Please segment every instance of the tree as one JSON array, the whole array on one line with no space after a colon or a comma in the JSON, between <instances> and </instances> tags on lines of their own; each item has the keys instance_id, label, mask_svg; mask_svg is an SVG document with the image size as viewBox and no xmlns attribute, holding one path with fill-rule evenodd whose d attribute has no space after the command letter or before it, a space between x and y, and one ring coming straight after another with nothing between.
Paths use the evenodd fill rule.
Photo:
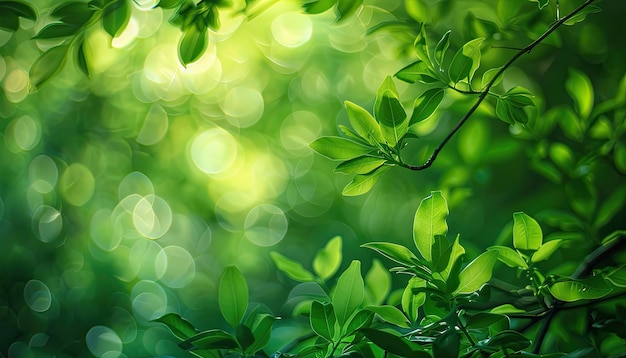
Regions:
<instances>
[{"instance_id":1,"label":"tree","mask_svg":"<svg viewBox=\"0 0 626 358\"><path fill-rule=\"evenodd\" d=\"M626 152L626 80L623 44L610 40L624 6L613 0L598 7L595 0L563 3L543 1L431 1L377 2L321 0L300 2L248 1L139 1L115 0L31 5L21 1L0 1L0 26L7 31L0 51L5 145L0 153L4 175L0 192L0 230L11 250L2 268L2 351L9 356L49 355L72 356L166 355L187 356L350 356L379 357L620 356L624 351L624 235ZM352 175L351 181L331 178L327 161L309 149L340 162L334 172ZM179 339L176 346L164 326Z\"/></svg>"}]
</instances>

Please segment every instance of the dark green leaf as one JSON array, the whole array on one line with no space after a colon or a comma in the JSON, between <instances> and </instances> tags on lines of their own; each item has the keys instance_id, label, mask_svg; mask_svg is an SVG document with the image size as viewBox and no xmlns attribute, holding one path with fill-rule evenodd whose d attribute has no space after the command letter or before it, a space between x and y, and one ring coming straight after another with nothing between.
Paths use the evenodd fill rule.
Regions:
<instances>
[{"instance_id":1,"label":"dark green leaf","mask_svg":"<svg viewBox=\"0 0 626 358\"><path fill-rule=\"evenodd\" d=\"M290 259L276 252L271 252L270 255L274 263L278 269L294 280L301 282L308 282L315 281L315 278L313 274L307 270L303 268L300 262Z\"/></svg>"},{"instance_id":2,"label":"dark green leaf","mask_svg":"<svg viewBox=\"0 0 626 358\"><path fill-rule=\"evenodd\" d=\"M235 329L236 338L241 348L245 350L253 344L255 340L255 338L250 328L242 324L238 324Z\"/></svg>"},{"instance_id":3,"label":"dark green leaf","mask_svg":"<svg viewBox=\"0 0 626 358\"><path fill-rule=\"evenodd\" d=\"M375 146L379 143L385 143L380 126L371 114L363 108L349 101L345 101L345 105L349 121L356 132L369 143Z\"/></svg>"},{"instance_id":4,"label":"dark green leaf","mask_svg":"<svg viewBox=\"0 0 626 358\"><path fill-rule=\"evenodd\" d=\"M185 350L206 349L230 349L237 348L238 346L236 339L230 334L222 330L216 329L206 331L202 332L180 343L179 342L179 347Z\"/></svg>"},{"instance_id":5,"label":"dark green leaf","mask_svg":"<svg viewBox=\"0 0 626 358\"><path fill-rule=\"evenodd\" d=\"M605 296L610 293L612 289L601 276L597 276L579 280L570 279L556 282L548 288L554 297L562 301L568 302L572 302L585 299L597 299Z\"/></svg>"},{"instance_id":6,"label":"dark green leaf","mask_svg":"<svg viewBox=\"0 0 626 358\"><path fill-rule=\"evenodd\" d=\"M437 76L431 71L425 63L419 60L403 68L393 75L403 81L410 83L420 82L427 83L431 83L438 82Z\"/></svg>"},{"instance_id":7,"label":"dark green leaf","mask_svg":"<svg viewBox=\"0 0 626 358\"><path fill-rule=\"evenodd\" d=\"M583 9L578 13L571 18L564 22L565 25L573 25L584 20L588 14L592 13L596 13L601 11L602 10L598 7L593 5L589 5Z\"/></svg>"},{"instance_id":8,"label":"dark green leaf","mask_svg":"<svg viewBox=\"0 0 626 358\"><path fill-rule=\"evenodd\" d=\"M387 352L395 354L402 357L419 358L426 357L430 358L430 354L426 352L417 344L410 341L405 338L390 332L369 328L364 328L359 330L373 343Z\"/></svg>"},{"instance_id":9,"label":"dark green leaf","mask_svg":"<svg viewBox=\"0 0 626 358\"><path fill-rule=\"evenodd\" d=\"M417 258L409 249L401 245L393 243L385 242L372 242L361 245L361 247L369 248L374 250L386 257L396 262L406 266L412 266Z\"/></svg>"},{"instance_id":10,"label":"dark green leaf","mask_svg":"<svg viewBox=\"0 0 626 358\"><path fill-rule=\"evenodd\" d=\"M519 250L537 250L541 246L543 239L542 231L540 226L533 218L522 212L517 212L513 214L514 221L513 232L513 246Z\"/></svg>"},{"instance_id":11,"label":"dark green leaf","mask_svg":"<svg viewBox=\"0 0 626 358\"><path fill-rule=\"evenodd\" d=\"M162 8L165 9L169 9L174 8L180 6L180 4L184 2L186 0L160 0L157 6Z\"/></svg>"},{"instance_id":12,"label":"dark green leaf","mask_svg":"<svg viewBox=\"0 0 626 358\"><path fill-rule=\"evenodd\" d=\"M412 323L417 320L419 313L419 309L424 303L427 295L423 292L415 293L414 289L426 287L426 281L418 277L412 277L408 282L406 287L403 292L402 298L401 300L402 308Z\"/></svg>"},{"instance_id":13,"label":"dark green leaf","mask_svg":"<svg viewBox=\"0 0 626 358\"><path fill-rule=\"evenodd\" d=\"M192 324L178 315L174 313L168 313L156 319L152 320L152 322L159 322L165 324L175 336L182 340L185 340L192 337L198 333Z\"/></svg>"},{"instance_id":14,"label":"dark green leaf","mask_svg":"<svg viewBox=\"0 0 626 358\"><path fill-rule=\"evenodd\" d=\"M549 0L529 0L532 2L536 2L538 5L539 9L543 9L549 2Z\"/></svg>"},{"instance_id":15,"label":"dark green leaf","mask_svg":"<svg viewBox=\"0 0 626 358\"><path fill-rule=\"evenodd\" d=\"M449 72L450 80L455 84L462 80L466 80L470 83L480 64L480 60L481 56L480 47L485 38L477 38L466 43L462 48L458 50L451 62L448 72Z\"/></svg>"},{"instance_id":16,"label":"dark green leaf","mask_svg":"<svg viewBox=\"0 0 626 358\"><path fill-rule=\"evenodd\" d=\"M322 13L326 11L332 7L336 2L336 0L318 0L309 2L303 4L304 11L310 14L317 14Z\"/></svg>"},{"instance_id":17,"label":"dark green leaf","mask_svg":"<svg viewBox=\"0 0 626 358\"><path fill-rule=\"evenodd\" d=\"M604 277L607 280L612 284L618 287L622 287L622 288L626 287L626 265L622 265L609 271Z\"/></svg>"},{"instance_id":18,"label":"dark green leaf","mask_svg":"<svg viewBox=\"0 0 626 358\"><path fill-rule=\"evenodd\" d=\"M367 174L380 167L387 161L379 157L375 157L364 155L341 163L335 168L335 172L339 173L354 174Z\"/></svg>"},{"instance_id":19,"label":"dark green leaf","mask_svg":"<svg viewBox=\"0 0 626 358\"><path fill-rule=\"evenodd\" d=\"M342 259L342 240L340 236L336 236L329 241L324 248L318 251L314 258L313 264L313 268L316 274L321 278L325 280L333 276L337 271L340 266Z\"/></svg>"},{"instance_id":20,"label":"dark green leaf","mask_svg":"<svg viewBox=\"0 0 626 358\"><path fill-rule=\"evenodd\" d=\"M105 31L113 38L119 36L130 20L131 12L130 3L126 0L114 0L105 7L103 11L103 16L102 20Z\"/></svg>"},{"instance_id":21,"label":"dark green leaf","mask_svg":"<svg viewBox=\"0 0 626 358\"><path fill-rule=\"evenodd\" d=\"M80 70L87 76L90 74L88 61L87 58L88 57L87 53L89 50L84 39L78 43L76 50L76 62ZM89 53L89 58L92 58L90 51Z\"/></svg>"},{"instance_id":22,"label":"dark green leaf","mask_svg":"<svg viewBox=\"0 0 626 358\"><path fill-rule=\"evenodd\" d=\"M36 39L49 39L61 37L65 37L70 36L75 34L79 28L78 26L72 24L58 23L51 23L42 28L33 38Z\"/></svg>"},{"instance_id":23,"label":"dark green leaf","mask_svg":"<svg viewBox=\"0 0 626 358\"><path fill-rule=\"evenodd\" d=\"M206 14L204 18L204 26L209 28L215 31L218 31L221 25L220 19L219 16L219 12L218 7L214 6L210 8L210 9Z\"/></svg>"},{"instance_id":24,"label":"dark green leaf","mask_svg":"<svg viewBox=\"0 0 626 358\"><path fill-rule=\"evenodd\" d=\"M450 328L436 338L433 344L433 353L435 358L440 358L457 357L459 353L461 339L460 335L454 328Z\"/></svg>"},{"instance_id":25,"label":"dark green leaf","mask_svg":"<svg viewBox=\"0 0 626 358\"><path fill-rule=\"evenodd\" d=\"M347 325L345 325L345 330L344 334L348 335L351 334L359 329L371 326L374 316L374 313L370 311L366 310L360 310L351 318Z\"/></svg>"},{"instance_id":26,"label":"dark green leaf","mask_svg":"<svg viewBox=\"0 0 626 358\"><path fill-rule=\"evenodd\" d=\"M332 160L343 160L352 159L369 153L373 148L365 146L356 142L340 137L333 137L330 136L326 137L322 137L312 142L309 146L314 150Z\"/></svg>"},{"instance_id":27,"label":"dark green leaf","mask_svg":"<svg viewBox=\"0 0 626 358\"><path fill-rule=\"evenodd\" d=\"M328 302L324 303L314 300L311 305L310 319L311 327L316 334L332 343L335 333L335 323L336 321L334 309L332 304Z\"/></svg>"},{"instance_id":28,"label":"dark green leaf","mask_svg":"<svg viewBox=\"0 0 626 358\"><path fill-rule=\"evenodd\" d=\"M87 22L92 17L95 12L93 8L89 7L87 3L83 2L75 1L64 3L52 10L51 15L52 16L59 18L59 20L67 24L71 24L81 26Z\"/></svg>"},{"instance_id":29,"label":"dark green leaf","mask_svg":"<svg viewBox=\"0 0 626 358\"><path fill-rule=\"evenodd\" d=\"M495 251L487 251L480 255L466 266L459 274L459 284L455 291L458 294L465 294L474 292L481 288L492 276L493 267L498 258L498 253Z\"/></svg>"},{"instance_id":30,"label":"dark green leaf","mask_svg":"<svg viewBox=\"0 0 626 358\"><path fill-rule=\"evenodd\" d=\"M2 9L2 2L0 2L0 29L13 32L17 31L19 27L19 19L18 15L13 12L12 10L8 9Z\"/></svg>"},{"instance_id":31,"label":"dark green leaf","mask_svg":"<svg viewBox=\"0 0 626 358\"><path fill-rule=\"evenodd\" d=\"M397 308L393 306L387 305L371 305L364 308L369 310L379 315L381 319L385 321L400 327L409 328L408 321L407 317Z\"/></svg>"},{"instance_id":32,"label":"dark green leaf","mask_svg":"<svg viewBox=\"0 0 626 358\"><path fill-rule=\"evenodd\" d=\"M432 247L435 235L446 235L448 228L446 218L449 212L446 201L442 195L441 191L433 191L429 196L422 200L416 212L413 227L414 241L417 248L420 253L427 261L432 262Z\"/></svg>"},{"instance_id":33,"label":"dark green leaf","mask_svg":"<svg viewBox=\"0 0 626 358\"><path fill-rule=\"evenodd\" d=\"M430 117L435 111L443 100L445 92L443 88L436 88L425 91L421 96L417 97L414 103L414 110L410 119L409 124L410 125L420 122Z\"/></svg>"},{"instance_id":34,"label":"dark green leaf","mask_svg":"<svg viewBox=\"0 0 626 358\"><path fill-rule=\"evenodd\" d=\"M479 329L486 328L490 326L498 323L502 321L509 321L509 319L506 315L494 313L484 312L479 312L469 317L466 324L466 328L471 329Z\"/></svg>"},{"instance_id":35,"label":"dark green leaf","mask_svg":"<svg viewBox=\"0 0 626 358\"><path fill-rule=\"evenodd\" d=\"M452 246L446 237L442 235L434 235L434 241L432 247L431 253L432 257L432 261L435 272L440 272L444 270L447 266L451 254Z\"/></svg>"},{"instance_id":36,"label":"dark green leaf","mask_svg":"<svg viewBox=\"0 0 626 358\"><path fill-rule=\"evenodd\" d=\"M498 347L502 349L507 349L512 350L516 352L524 349L530 347L531 341L520 333L516 331L512 331L504 331L497 334L492 337L487 341L486 345L494 347Z\"/></svg>"},{"instance_id":37,"label":"dark green leaf","mask_svg":"<svg viewBox=\"0 0 626 358\"><path fill-rule=\"evenodd\" d=\"M183 34L179 42L178 53L179 60L183 66L187 66L189 64L194 62L199 59L207 48L208 41L207 28L199 29L195 26L191 26L184 30Z\"/></svg>"},{"instance_id":38,"label":"dark green leaf","mask_svg":"<svg viewBox=\"0 0 626 358\"><path fill-rule=\"evenodd\" d=\"M65 62L65 56L68 49L68 45L61 45L49 49L40 56L35 61L32 66L29 75L31 84L36 90L44 84L61 70Z\"/></svg>"},{"instance_id":39,"label":"dark green leaf","mask_svg":"<svg viewBox=\"0 0 626 358\"><path fill-rule=\"evenodd\" d=\"M385 172L390 169L390 166L382 166L367 174L359 174L355 176L353 180L344 187L342 194L346 196L356 196L364 194L370 191L376 183Z\"/></svg>"},{"instance_id":40,"label":"dark green leaf","mask_svg":"<svg viewBox=\"0 0 626 358\"><path fill-rule=\"evenodd\" d=\"M612 191L611 195L603 201L597 212L594 224L595 227L598 228L602 227L607 224L610 220L614 218L617 213L626 205L626 185L621 185L621 186Z\"/></svg>"},{"instance_id":41,"label":"dark green leaf","mask_svg":"<svg viewBox=\"0 0 626 358\"><path fill-rule=\"evenodd\" d=\"M248 352L255 353L262 349L266 345L270 338L271 333L273 324L278 318L272 316L268 314L260 314L255 317L254 322L252 326L252 331L254 338L254 343L248 348Z\"/></svg>"},{"instance_id":42,"label":"dark green leaf","mask_svg":"<svg viewBox=\"0 0 626 358\"><path fill-rule=\"evenodd\" d=\"M463 247L460 243L460 237L458 234L452 245L448 263L445 270L441 274L444 280L449 280L450 273L455 272L454 268L458 261L460 266L460 257L466 253ZM457 265L456 267L459 267L459 271L461 267ZM456 288L456 285L453 287Z\"/></svg>"},{"instance_id":43,"label":"dark green leaf","mask_svg":"<svg viewBox=\"0 0 626 358\"><path fill-rule=\"evenodd\" d=\"M449 29L442 37L438 43L437 44L434 51L434 58L435 62L439 67L440 68L443 66L445 54L447 50L449 47L450 42L449 37L451 32Z\"/></svg>"},{"instance_id":44,"label":"dark green leaf","mask_svg":"<svg viewBox=\"0 0 626 358\"><path fill-rule=\"evenodd\" d=\"M227 322L234 328L240 323L244 315L248 305L248 287L245 279L239 270L233 266L228 266L225 269L220 278L218 290L218 300L220 311Z\"/></svg>"},{"instance_id":45,"label":"dark green leaf","mask_svg":"<svg viewBox=\"0 0 626 358\"><path fill-rule=\"evenodd\" d=\"M343 20L350 15L352 15L362 4L364 0L337 0L336 12L337 20L338 22Z\"/></svg>"},{"instance_id":46,"label":"dark green leaf","mask_svg":"<svg viewBox=\"0 0 626 358\"><path fill-rule=\"evenodd\" d=\"M510 267L517 268L517 267L524 268L528 268L528 264L526 262L518 252L508 247L504 246L491 246L486 249L498 252L498 260Z\"/></svg>"},{"instance_id":47,"label":"dark green leaf","mask_svg":"<svg viewBox=\"0 0 626 358\"><path fill-rule=\"evenodd\" d=\"M527 124L529 119L527 114L522 107L515 106L505 97L501 97L497 99L496 106L496 114L498 118L505 122L511 124L518 123Z\"/></svg>"},{"instance_id":48,"label":"dark green leaf","mask_svg":"<svg viewBox=\"0 0 626 358\"><path fill-rule=\"evenodd\" d=\"M524 88L519 86L515 86L507 91L504 96L510 104L517 107L534 106L534 103L531 99L535 97L528 90Z\"/></svg>"},{"instance_id":49,"label":"dark green leaf","mask_svg":"<svg viewBox=\"0 0 626 358\"><path fill-rule=\"evenodd\" d=\"M11 12L16 15L20 17L26 18L32 20L36 20L37 16L36 12L31 5L25 2L21 1L0 1L0 13Z\"/></svg>"},{"instance_id":50,"label":"dark green leaf","mask_svg":"<svg viewBox=\"0 0 626 358\"><path fill-rule=\"evenodd\" d=\"M332 302L334 307L337 320L342 326L358 308L364 300L364 284L360 269L361 265L360 261L354 260L347 269L343 272L339 278L334 293L333 291Z\"/></svg>"}]
</instances>

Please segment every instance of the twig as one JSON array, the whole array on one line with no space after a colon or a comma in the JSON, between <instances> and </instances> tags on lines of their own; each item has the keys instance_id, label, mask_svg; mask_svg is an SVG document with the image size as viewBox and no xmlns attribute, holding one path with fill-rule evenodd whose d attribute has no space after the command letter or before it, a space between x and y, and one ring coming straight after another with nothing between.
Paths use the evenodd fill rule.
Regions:
<instances>
[{"instance_id":1,"label":"twig","mask_svg":"<svg viewBox=\"0 0 626 358\"><path fill-rule=\"evenodd\" d=\"M499 77L519 58L523 55L531 52L531 50L539 44L553 32L567 21L577 14L596 0L586 0L585 2L566 16L560 19L555 23L545 32L530 44L520 50L504 64L487 85L480 94L476 102L465 115L461 118L457 124L434 150L430 157L421 165L399 164L404 167L413 170L423 170L431 166L443 148L452 137L464 124L477 109L487 96L491 88Z\"/></svg>"}]
</instances>

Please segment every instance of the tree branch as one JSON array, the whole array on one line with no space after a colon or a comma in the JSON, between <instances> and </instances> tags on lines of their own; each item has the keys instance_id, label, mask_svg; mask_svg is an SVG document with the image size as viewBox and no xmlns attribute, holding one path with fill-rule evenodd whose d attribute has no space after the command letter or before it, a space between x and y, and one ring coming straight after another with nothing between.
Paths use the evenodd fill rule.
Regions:
<instances>
[{"instance_id":1,"label":"tree branch","mask_svg":"<svg viewBox=\"0 0 626 358\"><path fill-rule=\"evenodd\" d=\"M478 108L488 94L491 88L499 77L519 58L523 55L532 52L530 51L544 40L553 32L562 25L596 0L587 0L566 16L560 19L556 22L545 32L535 40L525 47L521 49L505 63L486 86L480 93L476 102L470 109L459 121L438 146L434 150L430 157L421 165L399 164L404 167L413 170L423 170L431 166L443 148L453 136L464 124Z\"/></svg>"}]
</instances>

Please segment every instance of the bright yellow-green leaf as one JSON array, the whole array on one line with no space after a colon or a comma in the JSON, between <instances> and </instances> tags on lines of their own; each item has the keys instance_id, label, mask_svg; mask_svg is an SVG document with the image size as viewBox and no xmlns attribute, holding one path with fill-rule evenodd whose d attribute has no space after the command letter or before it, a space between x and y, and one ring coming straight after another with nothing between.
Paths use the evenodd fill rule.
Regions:
<instances>
[{"instance_id":1,"label":"bright yellow-green leaf","mask_svg":"<svg viewBox=\"0 0 626 358\"><path fill-rule=\"evenodd\" d=\"M513 214L514 219L513 234L513 243L515 248L521 250L537 250L541 246L543 238L541 228L537 222L533 218L522 212L517 212Z\"/></svg>"},{"instance_id":2,"label":"bright yellow-green leaf","mask_svg":"<svg viewBox=\"0 0 626 358\"><path fill-rule=\"evenodd\" d=\"M297 281L304 282L315 281L315 278L313 274L307 270L303 268L300 262L290 259L276 252L271 252L270 255L274 263L278 269L286 274L291 278Z\"/></svg>"},{"instance_id":3,"label":"bright yellow-green leaf","mask_svg":"<svg viewBox=\"0 0 626 358\"><path fill-rule=\"evenodd\" d=\"M426 281L418 277L412 277L407 284L407 285L403 292L401 301L402 307L406 315L407 315L411 322L415 322L419 315L419 309L424 303L426 299L426 296L424 292L420 292L416 294L413 292L413 288L421 288L426 287Z\"/></svg>"},{"instance_id":4,"label":"bright yellow-green leaf","mask_svg":"<svg viewBox=\"0 0 626 358\"><path fill-rule=\"evenodd\" d=\"M428 261L432 261L431 251L435 235L446 235L448 228L446 218L449 212L446 201L442 195L441 191L433 191L429 196L422 200L416 212L413 225L414 241L417 248L421 255Z\"/></svg>"},{"instance_id":5,"label":"bright yellow-green leaf","mask_svg":"<svg viewBox=\"0 0 626 358\"><path fill-rule=\"evenodd\" d=\"M397 308L393 306L387 305L371 305L364 308L377 314L382 320L403 328L409 328L408 320L406 316Z\"/></svg>"},{"instance_id":6,"label":"bright yellow-green leaf","mask_svg":"<svg viewBox=\"0 0 626 358\"><path fill-rule=\"evenodd\" d=\"M327 242L325 247L318 251L313 261L313 268L316 274L321 278L325 280L333 276L338 270L342 260L342 240L340 236L336 236Z\"/></svg>"},{"instance_id":7,"label":"bright yellow-green leaf","mask_svg":"<svg viewBox=\"0 0 626 358\"><path fill-rule=\"evenodd\" d=\"M310 144L310 147L321 154L332 160L343 160L352 159L366 154L372 150L372 148L364 146L358 143L345 138L328 136L329 137L322 137L317 139Z\"/></svg>"},{"instance_id":8,"label":"bright yellow-green leaf","mask_svg":"<svg viewBox=\"0 0 626 358\"><path fill-rule=\"evenodd\" d=\"M568 302L572 302L585 299L597 299L605 296L613 290L600 275L586 279L576 280L571 279L569 280L556 282L548 288L554 297L562 301Z\"/></svg>"},{"instance_id":9,"label":"bright yellow-green leaf","mask_svg":"<svg viewBox=\"0 0 626 358\"><path fill-rule=\"evenodd\" d=\"M340 325L343 325L358 308L362 303L364 299L364 282L361 273L361 261L353 260L349 267L343 272L339 278L334 292L332 298L332 302L335 309L336 318Z\"/></svg>"},{"instance_id":10,"label":"bright yellow-green leaf","mask_svg":"<svg viewBox=\"0 0 626 358\"><path fill-rule=\"evenodd\" d=\"M498 252L498 260L510 267L516 268L519 267L524 268L528 268L528 265L518 252L508 247L504 246L491 246L486 250L490 250Z\"/></svg>"},{"instance_id":11,"label":"bright yellow-green leaf","mask_svg":"<svg viewBox=\"0 0 626 358\"><path fill-rule=\"evenodd\" d=\"M548 241L542 244L536 252L532 255L531 260L533 262L538 262L546 260L560 247L563 240L557 239L555 240Z\"/></svg>"},{"instance_id":12,"label":"bright yellow-green leaf","mask_svg":"<svg viewBox=\"0 0 626 358\"><path fill-rule=\"evenodd\" d=\"M594 91L590 80L587 75L582 72L570 67L569 76L566 81L565 86L568 93L574 101L578 114L583 118L587 118L593 109L594 99Z\"/></svg>"},{"instance_id":13,"label":"bright yellow-green leaf","mask_svg":"<svg viewBox=\"0 0 626 358\"><path fill-rule=\"evenodd\" d=\"M384 164L387 161L378 157L366 156L361 156L356 158L348 160L339 164L335 169L335 172L341 173L352 174L367 174L378 168Z\"/></svg>"},{"instance_id":14,"label":"bright yellow-green leaf","mask_svg":"<svg viewBox=\"0 0 626 358\"><path fill-rule=\"evenodd\" d=\"M365 285L368 301L366 301L376 305L382 304L390 292L392 283L391 275L388 270L378 259L373 259L371 268L370 268L365 276Z\"/></svg>"},{"instance_id":15,"label":"bright yellow-green leaf","mask_svg":"<svg viewBox=\"0 0 626 358\"><path fill-rule=\"evenodd\" d=\"M353 180L344 187L342 194L346 196L355 196L364 194L370 191L383 174L391 167L388 166L382 166L367 174L360 175L356 175Z\"/></svg>"},{"instance_id":16,"label":"bright yellow-green leaf","mask_svg":"<svg viewBox=\"0 0 626 358\"><path fill-rule=\"evenodd\" d=\"M498 258L498 252L494 251L486 251L480 255L466 266L459 274L459 285L455 291L456 294L465 294L474 292L480 289L492 276L493 267Z\"/></svg>"},{"instance_id":17,"label":"bright yellow-green leaf","mask_svg":"<svg viewBox=\"0 0 626 358\"><path fill-rule=\"evenodd\" d=\"M460 49L456 53L450 65L448 72L451 81L456 84L460 81L465 80L471 82L475 72L478 68L480 64L481 54L480 47L485 38L477 38L468 42Z\"/></svg>"},{"instance_id":18,"label":"bright yellow-green leaf","mask_svg":"<svg viewBox=\"0 0 626 358\"><path fill-rule=\"evenodd\" d=\"M363 108L349 101L345 101L345 105L349 121L356 132L368 142L376 147L378 143L385 143L385 141L380 126L369 112Z\"/></svg>"}]
</instances>

